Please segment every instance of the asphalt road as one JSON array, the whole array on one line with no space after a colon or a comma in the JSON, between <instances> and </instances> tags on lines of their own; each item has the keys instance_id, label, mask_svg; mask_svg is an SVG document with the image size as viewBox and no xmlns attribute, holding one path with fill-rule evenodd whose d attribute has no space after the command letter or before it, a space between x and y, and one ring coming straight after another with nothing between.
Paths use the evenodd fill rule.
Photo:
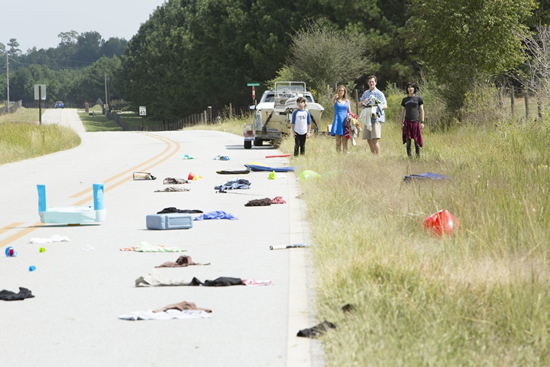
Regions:
<instances>
[{"instance_id":1,"label":"asphalt road","mask_svg":"<svg viewBox=\"0 0 550 367\"><path fill-rule=\"evenodd\" d=\"M303 201L295 197L301 193L294 173L277 174L276 180L268 180L268 173L254 173L244 176L218 175L215 170L240 170L248 162L259 162L274 166L290 165L287 158L266 159L265 155L279 153L270 147L257 147L244 151L241 137L221 132L189 131L148 133L132 132L85 133L75 109L47 110L42 123L57 123L71 127L82 136L82 144L74 149L24 161L0 166L1 187L0 194L0 288L17 292L19 287L29 288L36 297L19 301L0 301L0 344L3 352L0 364L6 366L315 366L323 364L318 341L295 337L298 330L313 326L312 273L306 249L270 251L268 246L310 242ZM38 214L37 184L46 184L47 207L92 205L92 183L104 182L107 219L101 224L74 226L42 224ZM190 255L193 261L212 265L170 269L155 269L163 275L180 280L211 280L221 276L273 281L271 286L193 287L136 287L133 282L166 261L175 261L180 254ZM239 220L210 220L193 222L193 228L186 230L154 231L146 229L145 217L167 207L202 210L206 213L219 210L235 215ZM118 318L120 314L155 309L184 300L214 311L208 319L125 321ZM142 241L187 249L185 253L143 253L120 251L122 247L136 246ZM164 188L162 181L165 177L187 178L190 171L202 177L188 185L190 192L153 192ZM252 183L251 189L217 194L213 187L236 178L246 178ZM282 195L287 204L265 207L244 207L249 200ZM31 238L49 238L55 235L67 236L71 241L32 245ZM158 179L153 181L133 181L132 172L151 172ZM19 256L10 258L3 255L6 246L13 246ZM230 161L212 160L217 155L229 155ZM185 153L194 156L194 160L182 160Z\"/></svg>"}]
</instances>

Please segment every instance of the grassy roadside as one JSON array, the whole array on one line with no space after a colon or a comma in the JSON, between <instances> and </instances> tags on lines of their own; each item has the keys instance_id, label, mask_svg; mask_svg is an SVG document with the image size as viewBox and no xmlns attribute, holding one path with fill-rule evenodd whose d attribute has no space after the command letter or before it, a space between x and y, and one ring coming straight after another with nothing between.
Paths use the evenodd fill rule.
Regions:
<instances>
[{"instance_id":1,"label":"grassy roadside","mask_svg":"<svg viewBox=\"0 0 550 367\"><path fill-rule=\"evenodd\" d=\"M306 156L291 159L291 165L318 172L322 178L301 183L313 240L317 246L311 249L315 265L318 317L337 323L338 328L322 337L329 366L458 365L549 365L550 297L548 254L550 239L550 167L550 123L507 122L496 127L468 126L456 127L444 133L425 130L423 156L420 160L407 158L400 137L400 127L390 121L384 125L381 157L374 157L362 140L345 155L335 153L334 140L325 136L315 136L308 140ZM460 226L450 238L437 238L422 229L423 218L445 208L459 218ZM403 183L403 175L424 172L440 173L452 177L450 181L435 183L429 182ZM217 126L197 127L240 132L243 121L232 121ZM280 149L288 153L293 150L293 141L285 139ZM355 310L345 313L340 308L351 303Z\"/></svg>"},{"instance_id":2,"label":"grassy roadside","mask_svg":"<svg viewBox=\"0 0 550 367\"><path fill-rule=\"evenodd\" d=\"M122 131L122 129L115 121L109 120L106 116L102 115L100 109L99 113L91 115L87 114L83 111L78 111L81 120L87 132L108 131Z\"/></svg>"},{"instance_id":3,"label":"grassy roadside","mask_svg":"<svg viewBox=\"0 0 550 367\"><path fill-rule=\"evenodd\" d=\"M72 148L79 145L81 140L79 136L70 129L56 125L38 125L38 109L19 108L15 113L0 116L0 164L15 162Z\"/></svg>"}]
</instances>

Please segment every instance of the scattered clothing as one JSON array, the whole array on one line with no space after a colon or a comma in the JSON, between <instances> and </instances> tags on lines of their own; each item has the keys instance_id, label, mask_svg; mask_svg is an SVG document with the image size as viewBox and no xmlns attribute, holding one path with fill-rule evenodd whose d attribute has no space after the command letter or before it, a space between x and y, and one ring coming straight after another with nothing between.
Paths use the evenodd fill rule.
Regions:
<instances>
[{"instance_id":1,"label":"scattered clothing","mask_svg":"<svg viewBox=\"0 0 550 367\"><path fill-rule=\"evenodd\" d=\"M170 186L166 188L161 190L156 190L153 192L181 192L190 191L190 189L189 188L181 187L176 187Z\"/></svg>"},{"instance_id":2,"label":"scattered clothing","mask_svg":"<svg viewBox=\"0 0 550 367\"><path fill-rule=\"evenodd\" d=\"M299 337L315 338L322 335L322 334L326 332L329 328L336 329L336 325L332 323L325 320L321 323L311 328L305 329L300 330L297 335Z\"/></svg>"},{"instance_id":3,"label":"scattered clothing","mask_svg":"<svg viewBox=\"0 0 550 367\"><path fill-rule=\"evenodd\" d=\"M189 310L201 310L211 314L212 310L204 308L200 308L198 307L193 303L192 303L184 301L179 303L169 305L153 311L154 313L162 312L173 309L182 311Z\"/></svg>"},{"instance_id":4,"label":"scattered clothing","mask_svg":"<svg viewBox=\"0 0 550 367\"><path fill-rule=\"evenodd\" d=\"M141 276L135 280L136 287L162 286L190 286L195 285L190 281L183 280L177 279L173 279L162 275L155 271L151 271L150 273L144 276Z\"/></svg>"},{"instance_id":5,"label":"scattered clothing","mask_svg":"<svg viewBox=\"0 0 550 367\"><path fill-rule=\"evenodd\" d=\"M168 207L156 213L159 214L179 213L192 214L199 214L203 213L203 211L194 209L193 210L187 209L178 209L174 207Z\"/></svg>"},{"instance_id":6,"label":"scattered clothing","mask_svg":"<svg viewBox=\"0 0 550 367\"><path fill-rule=\"evenodd\" d=\"M248 207L255 206L270 206L272 203L271 199L267 198L263 198L265 199L257 199L251 200L247 203L244 205Z\"/></svg>"},{"instance_id":7,"label":"scattered clothing","mask_svg":"<svg viewBox=\"0 0 550 367\"><path fill-rule=\"evenodd\" d=\"M179 319L202 318L210 318L211 316L212 310L198 307L193 303L187 302L183 302L169 305L153 311L152 310L142 311L137 311L127 314L118 316L121 319L134 321L139 320L156 320Z\"/></svg>"},{"instance_id":8,"label":"scattered clothing","mask_svg":"<svg viewBox=\"0 0 550 367\"><path fill-rule=\"evenodd\" d=\"M54 235L48 238L32 238L30 239L30 243L35 244L40 244L56 242L69 242L70 240L69 238L65 236Z\"/></svg>"},{"instance_id":9,"label":"scattered clothing","mask_svg":"<svg viewBox=\"0 0 550 367\"><path fill-rule=\"evenodd\" d=\"M193 219L194 221L211 220L226 219L233 220L237 220L239 219L229 213L227 213L223 211L214 211L212 212L206 213L196 217Z\"/></svg>"},{"instance_id":10,"label":"scattered clothing","mask_svg":"<svg viewBox=\"0 0 550 367\"><path fill-rule=\"evenodd\" d=\"M274 198L271 201L272 204L286 204L286 202L282 197L278 196Z\"/></svg>"},{"instance_id":11,"label":"scattered clothing","mask_svg":"<svg viewBox=\"0 0 550 367\"><path fill-rule=\"evenodd\" d=\"M418 181L433 180L448 180L451 178L450 177L442 175L429 172L425 172L427 173L417 174L413 174L405 176L404 177L403 181L406 182Z\"/></svg>"},{"instance_id":12,"label":"scattered clothing","mask_svg":"<svg viewBox=\"0 0 550 367\"><path fill-rule=\"evenodd\" d=\"M188 182L188 180L181 178L176 178L168 177L163 180L163 184L167 185L170 184L187 184Z\"/></svg>"},{"instance_id":13,"label":"scattered clothing","mask_svg":"<svg viewBox=\"0 0 550 367\"><path fill-rule=\"evenodd\" d=\"M29 289L23 287L19 287L19 293L15 293L11 291L5 290L0 291L0 300L9 301L19 300L23 300L27 298L31 298L35 297Z\"/></svg>"},{"instance_id":14,"label":"scattered clothing","mask_svg":"<svg viewBox=\"0 0 550 367\"><path fill-rule=\"evenodd\" d=\"M146 311L138 311L132 312L128 314L119 315L120 319L132 321L143 320L157 320L180 319L188 319L207 318L211 317L210 313L200 310L185 310L181 311L179 310L171 309L161 312L155 312L150 310Z\"/></svg>"},{"instance_id":15,"label":"scattered clothing","mask_svg":"<svg viewBox=\"0 0 550 367\"><path fill-rule=\"evenodd\" d=\"M188 250L186 250L181 248L173 247L166 247L162 245L151 245L143 240L138 246L132 247L123 247L118 250L122 251L126 251L147 252L184 252Z\"/></svg>"},{"instance_id":16,"label":"scattered clothing","mask_svg":"<svg viewBox=\"0 0 550 367\"><path fill-rule=\"evenodd\" d=\"M215 172L218 174L248 174L251 172L248 168L247 170L221 170Z\"/></svg>"},{"instance_id":17,"label":"scattered clothing","mask_svg":"<svg viewBox=\"0 0 550 367\"><path fill-rule=\"evenodd\" d=\"M347 304L343 306L342 305L342 310L344 313L348 313L352 312L356 310L356 307L352 304Z\"/></svg>"},{"instance_id":18,"label":"scattered clothing","mask_svg":"<svg viewBox=\"0 0 550 367\"><path fill-rule=\"evenodd\" d=\"M243 282L244 285L251 286L264 286L273 285L274 283L270 280L256 280L244 279Z\"/></svg>"},{"instance_id":19,"label":"scattered clothing","mask_svg":"<svg viewBox=\"0 0 550 367\"><path fill-rule=\"evenodd\" d=\"M190 281L173 279L165 276L155 271L151 271L148 275L139 277L135 281L135 285L138 287L161 286L195 286L218 287L232 286L253 285L273 285L272 280L255 280L230 277L219 277L213 280L207 280L203 282L195 277Z\"/></svg>"},{"instance_id":20,"label":"scattered clothing","mask_svg":"<svg viewBox=\"0 0 550 367\"><path fill-rule=\"evenodd\" d=\"M212 159L215 160L229 161L231 159L227 156L223 156L218 155Z\"/></svg>"},{"instance_id":21,"label":"scattered clothing","mask_svg":"<svg viewBox=\"0 0 550 367\"><path fill-rule=\"evenodd\" d=\"M243 179L239 179L237 180L229 181L222 185L215 186L214 189L217 190L221 191L237 189L249 189L251 184L249 180Z\"/></svg>"},{"instance_id":22,"label":"scattered clothing","mask_svg":"<svg viewBox=\"0 0 550 367\"><path fill-rule=\"evenodd\" d=\"M133 175L133 180L156 180L156 177L151 174L152 173L144 172L134 172Z\"/></svg>"},{"instance_id":23,"label":"scattered clothing","mask_svg":"<svg viewBox=\"0 0 550 367\"><path fill-rule=\"evenodd\" d=\"M202 282L196 278L193 278L192 283L192 285L196 286L200 285L205 286L216 287L229 286L240 285L244 285L243 280L239 278L225 277L219 277L214 280L207 280L204 282Z\"/></svg>"},{"instance_id":24,"label":"scattered clothing","mask_svg":"<svg viewBox=\"0 0 550 367\"><path fill-rule=\"evenodd\" d=\"M185 267L193 265L210 265L210 263L202 264L193 262L190 256L184 255L179 257L176 261L177 262L166 262L159 266L154 267L157 268L167 267L171 268L180 267Z\"/></svg>"}]
</instances>

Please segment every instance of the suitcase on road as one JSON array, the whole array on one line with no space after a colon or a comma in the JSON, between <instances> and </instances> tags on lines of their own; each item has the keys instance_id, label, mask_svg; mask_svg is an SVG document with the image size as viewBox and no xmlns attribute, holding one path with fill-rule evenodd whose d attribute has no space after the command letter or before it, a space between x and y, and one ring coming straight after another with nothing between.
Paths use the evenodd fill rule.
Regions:
<instances>
[{"instance_id":1,"label":"suitcase on road","mask_svg":"<svg viewBox=\"0 0 550 367\"><path fill-rule=\"evenodd\" d=\"M146 219L146 223L147 229L159 230L180 229L187 229L192 228L193 217L189 214L177 213L171 213L169 214L159 214L147 215Z\"/></svg>"}]
</instances>

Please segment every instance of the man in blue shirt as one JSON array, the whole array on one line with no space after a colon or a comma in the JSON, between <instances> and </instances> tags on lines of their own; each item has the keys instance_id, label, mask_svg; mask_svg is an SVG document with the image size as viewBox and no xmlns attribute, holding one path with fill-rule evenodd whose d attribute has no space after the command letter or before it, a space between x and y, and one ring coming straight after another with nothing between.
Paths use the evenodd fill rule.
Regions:
<instances>
[{"instance_id":1,"label":"man in blue shirt","mask_svg":"<svg viewBox=\"0 0 550 367\"><path fill-rule=\"evenodd\" d=\"M376 88L377 80L376 76L370 75L367 80L367 82L369 89L364 92L360 100L364 106L372 106L378 104L378 113L377 117L371 119L372 125L372 129L364 128L363 131L363 139L367 140L372 153L378 155L380 154L380 149L379 140L381 137L381 124L385 122L385 115L384 110L387 109L387 104L385 96L381 91Z\"/></svg>"}]
</instances>

